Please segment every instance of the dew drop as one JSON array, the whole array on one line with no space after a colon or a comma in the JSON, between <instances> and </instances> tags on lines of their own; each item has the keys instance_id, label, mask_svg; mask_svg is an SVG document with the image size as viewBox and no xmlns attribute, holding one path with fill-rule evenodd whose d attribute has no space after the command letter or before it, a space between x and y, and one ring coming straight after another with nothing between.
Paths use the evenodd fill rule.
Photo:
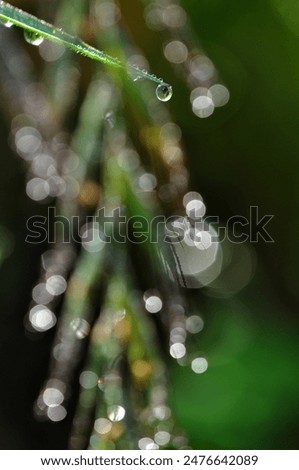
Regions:
<instances>
[{"instance_id":1,"label":"dew drop","mask_svg":"<svg viewBox=\"0 0 299 470\"><path fill-rule=\"evenodd\" d=\"M59 389L52 387L45 389L43 393L43 402L49 407L54 407L58 406L62 403L64 399L64 395L63 394Z\"/></svg>"},{"instance_id":2,"label":"dew drop","mask_svg":"<svg viewBox=\"0 0 299 470\"><path fill-rule=\"evenodd\" d=\"M67 411L66 410L63 406L59 405L57 406L48 408L47 413L48 418L52 421L54 422L58 422L63 420L67 415Z\"/></svg>"},{"instance_id":3,"label":"dew drop","mask_svg":"<svg viewBox=\"0 0 299 470\"><path fill-rule=\"evenodd\" d=\"M158 431L155 435L155 437L154 438L157 445L163 446L167 445L171 438L171 435L166 431Z\"/></svg>"},{"instance_id":4,"label":"dew drop","mask_svg":"<svg viewBox=\"0 0 299 470\"><path fill-rule=\"evenodd\" d=\"M110 432L112 428L112 424L108 419L102 418L100 418L95 421L94 427L97 433L104 435Z\"/></svg>"},{"instance_id":5,"label":"dew drop","mask_svg":"<svg viewBox=\"0 0 299 470\"><path fill-rule=\"evenodd\" d=\"M143 438L142 438L138 441L138 445L139 449L144 450L158 450L159 448L159 447L151 438L145 437Z\"/></svg>"},{"instance_id":6,"label":"dew drop","mask_svg":"<svg viewBox=\"0 0 299 470\"><path fill-rule=\"evenodd\" d=\"M201 357L197 357L199 358L196 358L192 361L191 366L192 370L197 374L201 374L205 372L208 368L208 362L205 358Z\"/></svg>"},{"instance_id":7,"label":"dew drop","mask_svg":"<svg viewBox=\"0 0 299 470\"><path fill-rule=\"evenodd\" d=\"M163 102L166 102L170 100L172 96L173 92L172 88L169 84L163 83L162 83L158 85L156 89L156 95L159 100Z\"/></svg>"},{"instance_id":8,"label":"dew drop","mask_svg":"<svg viewBox=\"0 0 299 470\"><path fill-rule=\"evenodd\" d=\"M74 331L77 338L81 340L82 339L83 339L88 335L90 331L90 327L89 323L85 320L81 318L76 318L72 320L70 324L71 327Z\"/></svg>"},{"instance_id":9,"label":"dew drop","mask_svg":"<svg viewBox=\"0 0 299 470\"><path fill-rule=\"evenodd\" d=\"M13 26L13 23L7 20L1 20L1 24L6 27L9 28Z\"/></svg>"},{"instance_id":10,"label":"dew drop","mask_svg":"<svg viewBox=\"0 0 299 470\"><path fill-rule=\"evenodd\" d=\"M173 358L178 359L179 359L183 358L186 354L186 347L181 343L174 343L174 344L170 346L170 354Z\"/></svg>"},{"instance_id":11,"label":"dew drop","mask_svg":"<svg viewBox=\"0 0 299 470\"><path fill-rule=\"evenodd\" d=\"M108 417L112 422L117 422L122 421L125 416L126 412L124 408L123 407L118 405L113 405L115 406L110 406L107 411Z\"/></svg>"},{"instance_id":12,"label":"dew drop","mask_svg":"<svg viewBox=\"0 0 299 470\"><path fill-rule=\"evenodd\" d=\"M25 30L24 33L24 37L27 42L32 45L38 46L43 42L44 38L38 34L32 31Z\"/></svg>"}]
</instances>

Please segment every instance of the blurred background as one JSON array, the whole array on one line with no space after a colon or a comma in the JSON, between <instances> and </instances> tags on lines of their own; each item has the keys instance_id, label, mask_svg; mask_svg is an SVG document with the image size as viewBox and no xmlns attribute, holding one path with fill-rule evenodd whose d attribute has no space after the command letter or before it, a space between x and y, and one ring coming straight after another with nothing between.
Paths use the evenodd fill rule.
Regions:
<instances>
[{"instance_id":1,"label":"blurred background","mask_svg":"<svg viewBox=\"0 0 299 470\"><path fill-rule=\"evenodd\" d=\"M298 449L299 437L298 391L299 387L298 296L299 180L298 162L299 146L298 118L299 104L299 9L296 0L272 0L244 2L237 0L181 0L180 16L161 15L174 2L118 1L127 36L144 54L152 71L173 85L173 99L165 105L182 134L186 167L190 173L189 189L202 195L210 215L219 216L223 226L234 214L249 218L250 206L258 206L260 217L266 214L275 215L267 227L275 242L236 245L225 251L222 274L210 286L202 289L185 289L184 295L193 303L204 322L204 327L196 339L198 349L207 359L209 368L200 375L168 358L171 405L177 422L185 431L194 449ZM52 114L57 129L71 135L94 67L87 60L59 50L31 46L24 41L21 30L1 27L0 63L1 81L0 131L2 168L0 175L0 307L1 317L0 340L1 383L0 392L0 443L2 449L66 449L77 395L75 389L67 418L57 423L36 421L33 412L33 404L47 375L55 327L40 336L29 335L24 327L24 321L40 271L40 257L47 248L45 243L33 245L26 243L26 219L35 214L46 215L47 206L53 205L53 200L37 201L28 188L28 162L15 151L12 135L25 111L40 117L45 134L52 134L36 87L25 101L18 100L22 86L39 83L47 90ZM64 0L48 2L23 0L10 3L54 23L57 12L66 31L77 31L88 42L94 42L84 4ZM206 57L196 69L196 55L187 72L184 44L174 25L176 21L187 30L185 37ZM214 84L222 84L220 107L207 91ZM63 105L67 109L64 120L60 119ZM101 32L109 37L110 32L101 25ZM184 10L189 17L190 23L185 24ZM104 14L99 11L99 25ZM197 90L190 99L191 90Z\"/></svg>"}]
</instances>

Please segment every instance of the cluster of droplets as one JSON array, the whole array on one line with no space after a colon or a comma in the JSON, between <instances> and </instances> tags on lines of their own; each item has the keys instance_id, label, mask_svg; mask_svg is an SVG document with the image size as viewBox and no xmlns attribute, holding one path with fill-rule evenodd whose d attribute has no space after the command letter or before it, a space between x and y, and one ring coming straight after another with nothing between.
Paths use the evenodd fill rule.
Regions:
<instances>
[{"instance_id":1,"label":"cluster of droplets","mask_svg":"<svg viewBox=\"0 0 299 470\"><path fill-rule=\"evenodd\" d=\"M181 141L182 132L179 126L172 121L166 112L160 127L154 126L143 127L140 132L140 137L143 144L148 148L149 152L153 152L157 153L162 163L167 168L167 177L158 183L156 176L152 173L146 171L140 167L136 172L139 176L136 176L136 188L138 188L141 198L143 191L145 196L154 190L156 195L163 204L176 206L188 187L189 174L184 164L184 152L182 148Z\"/></svg>"},{"instance_id":2,"label":"cluster of droplets","mask_svg":"<svg viewBox=\"0 0 299 470\"><path fill-rule=\"evenodd\" d=\"M98 352L102 359L102 367L105 372L100 378L94 367L94 361L89 362L94 369L86 368L80 375L81 392L80 397L82 419L88 411L91 396L98 396L94 429L88 446L92 449L114 449L127 448L130 431L127 419L127 410L124 404L124 378L120 367L116 366L111 370L105 368L105 362L116 363L112 358L122 356L125 360L126 350L134 339L134 329L132 324L135 320L131 313L125 310L115 311L109 309L101 312L99 320L92 335L91 341L96 342L98 346ZM137 350L128 364L133 389L130 393L135 394L136 398L134 406L134 410L130 409L130 419L137 421L135 426L137 438L136 447L142 450L173 448L183 448L187 443L186 439L183 434L175 429L171 410L167 404L167 391L165 379L165 372L163 364L152 360L149 356L145 356L148 331L144 331L144 350L139 352L140 358L136 357ZM71 439L72 448L80 448L80 420ZM142 315L138 317L142 324Z\"/></svg>"},{"instance_id":3,"label":"cluster of droplets","mask_svg":"<svg viewBox=\"0 0 299 470\"><path fill-rule=\"evenodd\" d=\"M66 142L63 134L55 136L50 142L45 140L34 122L27 115L18 115L13 119L11 127L11 142L19 155L26 161L28 169L26 192L29 198L37 202L47 202L54 198L61 198L71 201L78 197L80 189L78 183L72 174L76 169L78 165L78 158L69 148ZM27 94L31 94L29 90Z\"/></svg>"},{"instance_id":4,"label":"cluster of droplets","mask_svg":"<svg viewBox=\"0 0 299 470\"><path fill-rule=\"evenodd\" d=\"M169 324L169 353L172 358L176 359L179 365L184 366L190 366L192 371L199 375L208 369L208 363L206 358L198 355L192 344L191 347L192 350L188 352L187 345L188 336L196 335L202 331L204 326L204 320L198 315L186 315L186 314L182 299L178 298L176 303L167 304L167 302L163 305L162 297L157 290L147 290L143 296L145 310L151 314L157 314L163 316L167 315L167 321Z\"/></svg>"},{"instance_id":5,"label":"cluster of droplets","mask_svg":"<svg viewBox=\"0 0 299 470\"><path fill-rule=\"evenodd\" d=\"M74 263L75 252L67 245L61 245L44 253L42 260L46 282L47 293L53 296L57 301L64 294L64 305L62 318L59 324L53 349L49 374L49 378L40 393L35 405L35 414L38 419L49 419L53 421L61 421L67 416L68 400L71 393L71 386L74 376L74 371L81 357L84 340L89 336L91 329L89 318L89 307L85 305L85 300L88 294L85 282L86 275L82 272L72 274L67 284L66 277ZM33 296L41 295L43 284L41 281L33 290ZM46 301L45 297L36 300ZM38 331L42 330L34 328Z\"/></svg>"},{"instance_id":6,"label":"cluster of droplets","mask_svg":"<svg viewBox=\"0 0 299 470\"><path fill-rule=\"evenodd\" d=\"M32 288L32 300L29 312L25 320L25 325L28 332L46 332L55 326L57 320L54 311L60 297L65 293L67 286L66 276L74 260L74 251L67 245L52 250L46 251L42 256L42 273L39 282Z\"/></svg>"},{"instance_id":7,"label":"cluster of droplets","mask_svg":"<svg viewBox=\"0 0 299 470\"><path fill-rule=\"evenodd\" d=\"M16 95L18 107L23 113L15 115L11 122L10 143L27 165L27 178L26 193L33 200L39 202L48 202L55 197L58 205L62 206L66 215L68 204L78 203L86 210L98 202L98 186L91 181L84 180L81 188L77 176L79 158L70 150L67 133L57 133L56 124L42 87L36 83L30 83L21 77L20 95ZM53 249L47 251L42 255L41 272L38 282L33 287L31 300L28 313L25 318L25 329L30 336L47 332L57 324L57 313L61 308L61 299L66 293L68 276L73 266L76 255L70 243L62 243L59 230L55 235L55 244ZM67 415L67 402L69 395L69 384L73 373L71 365L74 358L79 358L82 340L88 336L91 325L80 311L77 316L67 320L67 328L62 327L54 346L52 353L53 369L35 404L35 416L39 419L48 419L54 422L62 421ZM25 38L28 43L38 46L42 44L41 37L32 32L25 31ZM79 301L84 302L86 291L74 282L71 290L77 294L75 305L80 291L82 295Z\"/></svg>"},{"instance_id":8,"label":"cluster of droplets","mask_svg":"<svg viewBox=\"0 0 299 470\"><path fill-rule=\"evenodd\" d=\"M97 389L97 393L98 399L102 401L102 405L97 404L97 410L92 433L90 438L89 445L90 449L100 449L98 448L110 449L121 448L121 444L125 442L126 438L125 434L126 428L127 411L123 401L123 382L121 374L117 368L113 370L105 373L101 378L93 372L85 370L83 373L85 378L86 374L93 374L93 385L92 389ZM86 392L87 385L81 374L80 378L81 390L81 398ZM75 440L73 437L71 444L75 447Z\"/></svg>"},{"instance_id":9,"label":"cluster of droplets","mask_svg":"<svg viewBox=\"0 0 299 470\"><path fill-rule=\"evenodd\" d=\"M151 1L143 0L145 4L145 8L144 12L145 20L149 28L164 34L165 38L163 49L163 53L166 59L174 66L176 71L183 76L187 84L191 90L190 97L193 113L200 118L207 118L212 115L215 109L226 105L230 98L229 90L222 84L218 82L218 75L214 65L210 58L205 55L203 51L199 49L189 21L186 12L178 0L155 0Z\"/></svg>"},{"instance_id":10,"label":"cluster of droplets","mask_svg":"<svg viewBox=\"0 0 299 470\"><path fill-rule=\"evenodd\" d=\"M208 221L205 217L206 208L201 195L196 192L192 191L185 194L182 201L185 212L185 215L173 218L166 223L166 238L171 247L175 259L177 278L183 287L193 288L197 288L210 285L220 274L222 267L222 251L217 232Z\"/></svg>"},{"instance_id":11,"label":"cluster of droplets","mask_svg":"<svg viewBox=\"0 0 299 470\"><path fill-rule=\"evenodd\" d=\"M121 12L117 4L113 1L106 1L104 2L94 2L92 10L92 20L95 24L96 28L100 27L102 29L106 30L115 26L119 21L121 17ZM158 83L159 83L156 89L156 95L159 101L166 102L171 99L173 92L171 85L163 82L163 80L154 75L149 73L146 68L142 68L134 61L133 62L128 61L127 66L127 70L134 82L146 77Z\"/></svg>"},{"instance_id":12,"label":"cluster of droplets","mask_svg":"<svg viewBox=\"0 0 299 470\"><path fill-rule=\"evenodd\" d=\"M91 409L94 413L94 403L98 406L93 433L90 440L90 448L128 448L123 444L127 434L126 420L130 411L126 408L123 392L123 375L119 367L110 367L129 346L134 329L131 316L126 310L114 308L102 311L96 323L92 328L87 314L70 315L61 325L53 351L53 363L50 376L36 403L36 414L57 422L65 418L70 387L71 373L81 357L78 349L74 345L91 335L91 344L103 360L103 371L99 366L101 360L97 357L96 366L86 366L80 376L81 394L80 401L83 423ZM152 171L142 169L138 153L127 145L127 139L120 130L110 149L116 154L119 166L129 173L141 199L155 192L163 203L168 204L180 199L182 195L186 215L176 222L183 223L184 252L179 252L179 244L172 242L178 276L185 287L196 287L208 284L202 275L199 279L192 260L196 259L195 266L206 266L201 271L206 271L215 262L216 256L211 247L215 246L210 228L197 230L193 223L205 215L205 206L199 193L186 193L188 182L188 173L183 163L184 157L181 145L181 128L171 121L165 109L157 102L158 106L149 104L155 124L141 129L140 136L146 148L159 153L169 172L169 179L160 185ZM141 355L129 363L130 376L137 391L151 390L149 403L137 406L136 421L142 428L137 444L140 449L185 448L187 444L185 437L180 433L174 432L174 422L171 411L167 403L167 389L163 364L155 370L155 361L147 355ZM12 134L17 151L30 165L30 179L27 186L27 194L34 200L44 201L49 195L63 199L69 193L70 179L66 184L65 170L60 174L61 155L69 154L69 147L59 139L55 138L55 150L52 143L45 142L35 124L14 126ZM187 342L191 336L200 333L204 323L200 316L186 314L182 299L172 302L154 289L143 293L144 308L150 315L165 316L166 311L169 328L169 355L182 366L187 365L197 374L204 373L208 366L207 359L189 349ZM43 258L44 271L32 293L33 301L28 318L31 331L45 331L55 325L56 317L52 310L65 290L69 261L61 271L54 270L59 265L62 252L58 250L55 255L46 253ZM95 208L100 198L100 185L86 179L81 186L74 180L75 190L71 191L85 208ZM163 14L163 22L174 32L186 26L186 14L180 5L163 2L168 14ZM190 59L188 49L183 42L165 45L164 56L174 64L183 64ZM87 297L86 279L74 277L69 283L69 291L73 293L74 309L83 304ZM82 245L87 255L102 251L103 241L93 244L91 235L95 228L86 223L82 230ZM102 27L107 28L117 23L119 17L116 10L110 8L115 2L102 2L110 5L102 19ZM156 89L157 100L164 102L171 98L173 88L161 82ZM210 79L204 80L203 72L207 73L210 63L199 60L201 67L192 69L194 77L207 85ZM53 177L63 178L61 192L52 190L50 181ZM115 127L112 110L105 118L110 126ZM32 34L28 38L31 44L39 45L39 38ZM72 154L65 167L76 165L76 156ZM74 449L79 443L75 434L73 439ZM212 85L207 89L212 97ZM152 384L153 370L157 374ZM194 100L202 96L193 94ZM217 99L215 91L213 101Z\"/></svg>"},{"instance_id":13,"label":"cluster of droplets","mask_svg":"<svg viewBox=\"0 0 299 470\"><path fill-rule=\"evenodd\" d=\"M41 392L36 402L34 407L35 415L37 419L42 420L47 419L53 422L58 422L63 420L67 415L67 411L64 405L66 391L64 382L57 380L48 380Z\"/></svg>"},{"instance_id":14,"label":"cluster of droplets","mask_svg":"<svg viewBox=\"0 0 299 470\"><path fill-rule=\"evenodd\" d=\"M184 163L185 155L181 140L182 136L182 131L179 125L174 123L167 107L163 105L161 100L151 99L150 95L150 91L147 87L147 83L143 81L142 85L145 96L148 96L147 103L147 110L150 117L147 124L144 124L139 131L139 137L143 145L153 160L159 161L161 166L165 167L164 178L159 178L159 183L156 177L149 172L144 172L144 178L141 174L140 183L140 189L148 192L154 189L161 203L173 208L179 205L179 200L187 190L188 186L189 175ZM134 63L141 67L147 66L147 61L140 51L134 51L129 58L129 63ZM157 92L162 100L166 97L169 97L172 91L167 84L161 83L158 87Z\"/></svg>"},{"instance_id":15,"label":"cluster of droplets","mask_svg":"<svg viewBox=\"0 0 299 470\"><path fill-rule=\"evenodd\" d=\"M218 277L222 266L222 254L216 232L205 220L206 208L201 195L194 191L188 191L182 198L182 205L186 215L177 218L166 225L166 236L172 248L173 258L171 262L167 256L164 260L164 266L172 266L167 273L176 271L172 278L179 280L183 287L196 288L209 285ZM169 354L182 366L188 366L196 374L203 374L208 368L208 362L206 358L198 353L198 347L192 337L202 331L204 324L202 317L195 314L188 315L182 298L178 297L176 301L170 301L164 293L160 294L158 290L150 289L144 293L143 298L145 310L149 313L161 317L162 323L166 322L169 326Z\"/></svg>"},{"instance_id":16,"label":"cluster of droplets","mask_svg":"<svg viewBox=\"0 0 299 470\"><path fill-rule=\"evenodd\" d=\"M163 204L176 206L187 190L189 178L189 174L184 164L184 151L181 144L182 131L178 125L171 121L167 111L163 110L163 120L160 125L145 126L140 129L139 135L142 143L150 153L155 152L167 169L166 177L163 181L159 181L153 172L147 171L141 163L141 159L134 147L123 143L124 136L120 137L120 133L114 127L115 137L110 144L114 153L118 155L117 160L118 164L131 180L138 197L152 205L157 197ZM162 107L155 99L157 109L152 110L155 121Z\"/></svg>"}]
</instances>

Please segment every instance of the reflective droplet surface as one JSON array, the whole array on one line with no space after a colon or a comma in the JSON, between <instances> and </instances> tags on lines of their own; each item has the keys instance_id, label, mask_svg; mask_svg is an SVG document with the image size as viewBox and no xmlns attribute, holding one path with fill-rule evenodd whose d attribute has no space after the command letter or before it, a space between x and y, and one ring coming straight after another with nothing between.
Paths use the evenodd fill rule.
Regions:
<instances>
[{"instance_id":1,"label":"reflective droplet surface","mask_svg":"<svg viewBox=\"0 0 299 470\"><path fill-rule=\"evenodd\" d=\"M98 382L98 378L97 374L91 371L87 370L85 370L80 374L79 381L80 385L85 389L89 390L92 389L97 386Z\"/></svg>"},{"instance_id":2,"label":"reflective droplet surface","mask_svg":"<svg viewBox=\"0 0 299 470\"><path fill-rule=\"evenodd\" d=\"M102 418L100 418L95 421L94 427L97 433L102 434L106 434L110 432L112 428L112 424L108 419Z\"/></svg>"},{"instance_id":3,"label":"reflective droplet surface","mask_svg":"<svg viewBox=\"0 0 299 470\"><path fill-rule=\"evenodd\" d=\"M159 447L151 438L145 437L143 438L142 438L138 441L138 445L139 449L144 450L158 450L159 448Z\"/></svg>"},{"instance_id":4,"label":"reflective droplet surface","mask_svg":"<svg viewBox=\"0 0 299 470\"><path fill-rule=\"evenodd\" d=\"M44 38L38 34L34 32L26 30L24 32L24 37L27 42L32 45L38 46L43 42Z\"/></svg>"},{"instance_id":5,"label":"reflective droplet surface","mask_svg":"<svg viewBox=\"0 0 299 470\"><path fill-rule=\"evenodd\" d=\"M118 405L113 405L115 406L110 406L107 411L108 417L112 422L117 422L122 421L125 416L126 412L124 408L123 407Z\"/></svg>"},{"instance_id":6,"label":"reflective droplet surface","mask_svg":"<svg viewBox=\"0 0 299 470\"><path fill-rule=\"evenodd\" d=\"M67 283L63 276L59 275L53 275L48 278L46 284L46 288L47 292L51 294L52 296L56 296L60 295L65 292L65 291L67 287Z\"/></svg>"},{"instance_id":7,"label":"reflective droplet surface","mask_svg":"<svg viewBox=\"0 0 299 470\"><path fill-rule=\"evenodd\" d=\"M62 403L64 399L64 395L63 394L59 389L51 387L44 390L43 395L43 402L49 407L54 407L58 406Z\"/></svg>"},{"instance_id":8,"label":"reflective droplet surface","mask_svg":"<svg viewBox=\"0 0 299 470\"><path fill-rule=\"evenodd\" d=\"M172 88L169 84L163 83L159 85L158 85L156 89L156 95L159 100L163 102L166 102L170 100L172 96L173 92Z\"/></svg>"},{"instance_id":9,"label":"reflective droplet surface","mask_svg":"<svg viewBox=\"0 0 299 470\"><path fill-rule=\"evenodd\" d=\"M201 357L197 357L199 358L196 358L192 361L191 366L192 370L197 374L201 374L205 372L208 368L208 362L205 358Z\"/></svg>"},{"instance_id":10,"label":"reflective droplet surface","mask_svg":"<svg viewBox=\"0 0 299 470\"><path fill-rule=\"evenodd\" d=\"M164 446L168 444L171 438L171 434L170 436L169 432L163 431L158 431L155 435L154 437L156 444L160 446Z\"/></svg>"},{"instance_id":11,"label":"reflective droplet surface","mask_svg":"<svg viewBox=\"0 0 299 470\"><path fill-rule=\"evenodd\" d=\"M148 312L153 313L158 313L162 308L162 304L163 306L161 299L157 296L149 296L145 301L145 307Z\"/></svg>"},{"instance_id":12,"label":"reflective droplet surface","mask_svg":"<svg viewBox=\"0 0 299 470\"><path fill-rule=\"evenodd\" d=\"M73 329L77 338L80 339L80 340L85 338L89 334L90 330L90 324L84 319L80 318L76 318L72 320L70 324L71 328Z\"/></svg>"},{"instance_id":13,"label":"reflective droplet surface","mask_svg":"<svg viewBox=\"0 0 299 470\"><path fill-rule=\"evenodd\" d=\"M184 357L186 353L186 348L184 344L180 343L174 343L170 348L170 354L173 358L178 359L180 359Z\"/></svg>"},{"instance_id":14,"label":"reflective droplet surface","mask_svg":"<svg viewBox=\"0 0 299 470\"><path fill-rule=\"evenodd\" d=\"M202 318L197 315L193 315L186 319L186 328L188 332L192 334L196 334L203 330L204 324Z\"/></svg>"},{"instance_id":15,"label":"reflective droplet surface","mask_svg":"<svg viewBox=\"0 0 299 470\"><path fill-rule=\"evenodd\" d=\"M1 20L1 24L6 27L9 28L13 26L13 23L9 21L5 20Z\"/></svg>"},{"instance_id":16,"label":"reflective droplet surface","mask_svg":"<svg viewBox=\"0 0 299 470\"><path fill-rule=\"evenodd\" d=\"M30 323L34 330L38 331L39 332L44 332L52 328L56 323L56 317L53 312L43 305L36 305L30 310L29 315L29 319Z\"/></svg>"},{"instance_id":17,"label":"reflective droplet surface","mask_svg":"<svg viewBox=\"0 0 299 470\"><path fill-rule=\"evenodd\" d=\"M52 421L54 422L58 422L63 420L67 415L67 411L66 410L63 406L59 405L57 406L48 408L47 413L48 418Z\"/></svg>"}]
</instances>

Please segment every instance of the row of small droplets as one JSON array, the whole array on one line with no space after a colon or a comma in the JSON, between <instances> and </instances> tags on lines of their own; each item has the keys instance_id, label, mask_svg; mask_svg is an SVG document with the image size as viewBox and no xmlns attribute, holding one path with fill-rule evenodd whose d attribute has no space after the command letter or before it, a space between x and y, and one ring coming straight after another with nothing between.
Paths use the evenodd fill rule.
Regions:
<instances>
[{"instance_id":1,"label":"row of small droplets","mask_svg":"<svg viewBox=\"0 0 299 470\"><path fill-rule=\"evenodd\" d=\"M75 180L68 176L68 170L74 163L70 161L75 158L64 141L66 137L62 134L57 134L49 105L41 87L38 83L28 83L26 73L30 74L30 60L24 55L19 57L23 65L23 73L19 78L16 70L12 72L16 74L16 79L20 85L18 94L13 97L15 106L19 113L15 115L11 122L11 131L9 141L11 146L25 162L27 170L27 177L26 192L28 197L36 202L48 203L54 198L59 200L62 196L71 200L75 195L73 190L75 186ZM33 287L31 304L28 314L25 318L25 325L28 332L44 332L52 328L56 323L55 309L67 287L66 277L74 259L74 252L70 246L59 246L58 249L48 250L42 257L40 278L37 284ZM43 43L27 31L24 38L32 45L39 46ZM39 239L31 242L42 242L47 241ZM11 23L7 23L3 26L12 27Z\"/></svg>"},{"instance_id":2,"label":"row of small droplets","mask_svg":"<svg viewBox=\"0 0 299 470\"><path fill-rule=\"evenodd\" d=\"M186 344L189 335L195 335L201 332L204 326L204 322L201 316L197 314L188 315L185 309L183 300L178 298L176 303L164 306L163 303L161 294L156 290L149 290L145 292L143 297L146 311L154 315L159 315L163 314L163 310L167 312L167 319L169 326L169 352L170 356L177 360L178 364L182 366L190 366L193 372L200 374L206 371L208 367L207 359L192 350L188 351Z\"/></svg>"},{"instance_id":3,"label":"row of small droplets","mask_svg":"<svg viewBox=\"0 0 299 470\"><path fill-rule=\"evenodd\" d=\"M141 0L145 5L145 12L144 14L146 23L150 29L160 32L165 35L165 40L163 44L163 53L165 57L173 66L178 74L183 77L190 90L190 100L193 112L198 118L206 118L212 115L216 107L221 107L227 104L230 98L229 90L223 84L218 82L218 73L212 61L203 51L199 46L186 12L178 0Z\"/></svg>"}]
</instances>

